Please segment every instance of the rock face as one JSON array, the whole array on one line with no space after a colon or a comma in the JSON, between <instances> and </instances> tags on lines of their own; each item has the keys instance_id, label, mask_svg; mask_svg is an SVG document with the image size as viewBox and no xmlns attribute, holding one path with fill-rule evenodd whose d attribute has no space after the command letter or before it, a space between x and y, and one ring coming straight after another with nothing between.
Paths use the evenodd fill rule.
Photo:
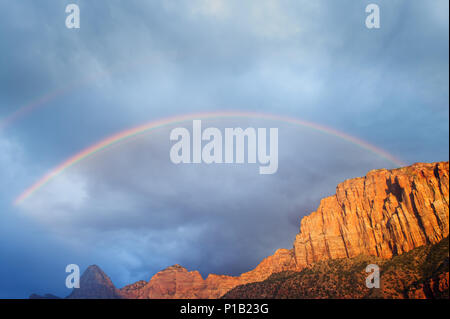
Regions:
<instances>
[{"instance_id":1,"label":"rock face","mask_svg":"<svg viewBox=\"0 0 450 319\"><path fill-rule=\"evenodd\" d=\"M294 242L294 252L297 268L301 269L310 264L321 260L354 257L362 254L388 258L411 250L422 245L436 243L449 235L449 162L442 163L424 164L420 163L408 167L392 170L377 170L369 172L365 177L347 180L337 186L336 194L322 200L318 210L302 219L300 231Z\"/></svg>"},{"instance_id":2,"label":"rock face","mask_svg":"<svg viewBox=\"0 0 450 319\"><path fill-rule=\"evenodd\" d=\"M199 289L204 285L203 280L199 272L195 271L189 272L183 267L179 265L174 265L163 270L154 275L148 283L147 282L137 289L130 290L128 285L120 291L128 298L145 299L170 299L187 298L189 297L196 298Z\"/></svg>"},{"instance_id":3,"label":"rock face","mask_svg":"<svg viewBox=\"0 0 450 319\"><path fill-rule=\"evenodd\" d=\"M80 288L74 289L72 293L66 298L70 299L118 299L122 298L120 292L113 284L108 276L96 265L93 265L88 267L81 277L80 280Z\"/></svg>"},{"instance_id":4,"label":"rock face","mask_svg":"<svg viewBox=\"0 0 450 319\"><path fill-rule=\"evenodd\" d=\"M127 285L121 289L120 288L121 295L125 296L126 297L135 299L138 297L140 289L141 290L146 284L147 286L147 282L143 280L141 280L132 284Z\"/></svg>"}]
</instances>

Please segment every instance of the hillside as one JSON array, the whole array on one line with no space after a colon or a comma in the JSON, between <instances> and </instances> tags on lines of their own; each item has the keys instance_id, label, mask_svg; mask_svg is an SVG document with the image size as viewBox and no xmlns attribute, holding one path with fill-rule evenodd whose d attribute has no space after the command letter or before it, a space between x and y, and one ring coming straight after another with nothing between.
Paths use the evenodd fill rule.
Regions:
<instances>
[{"instance_id":1,"label":"hillside","mask_svg":"<svg viewBox=\"0 0 450 319\"><path fill-rule=\"evenodd\" d=\"M299 272L288 271L276 274L261 282L248 284L236 287L222 297L226 299L243 299L266 298L292 299L331 298L449 298L449 241L448 237L437 244L423 246L388 260L372 256L361 256L350 258L321 261L311 265ZM380 268L380 288L367 289L365 282L367 275L365 269L368 264L377 264Z\"/></svg>"}]
</instances>

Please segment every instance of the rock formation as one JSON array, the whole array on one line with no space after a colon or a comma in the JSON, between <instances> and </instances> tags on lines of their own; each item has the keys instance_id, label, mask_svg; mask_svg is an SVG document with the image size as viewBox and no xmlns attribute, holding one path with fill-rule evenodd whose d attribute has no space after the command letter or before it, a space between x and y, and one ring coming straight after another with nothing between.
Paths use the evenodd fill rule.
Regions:
<instances>
[{"instance_id":1,"label":"rock formation","mask_svg":"<svg viewBox=\"0 0 450 319\"><path fill-rule=\"evenodd\" d=\"M297 268L301 269L307 265L324 259L350 258L362 254L388 258L429 243L436 243L449 235L449 162L428 164L416 164L409 167L391 170L377 170L369 172L365 177L347 180L337 186L336 194L322 200L317 211L302 219L299 233L294 241L294 252Z\"/></svg>"}]
</instances>

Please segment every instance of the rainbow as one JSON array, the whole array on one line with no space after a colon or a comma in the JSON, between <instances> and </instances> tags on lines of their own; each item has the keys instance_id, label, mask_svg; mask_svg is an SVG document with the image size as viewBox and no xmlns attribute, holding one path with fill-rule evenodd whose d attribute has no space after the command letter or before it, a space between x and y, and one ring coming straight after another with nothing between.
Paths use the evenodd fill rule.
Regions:
<instances>
[{"instance_id":1,"label":"rainbow","mask_svg":"<svg viewBox=\"0 0 450 319\"><path fill-rule=\"evenodd\" d=\"M88 82L94 78L91 76L79 81L75 81L68 85L67 85L43 95L36 99L20 107L15 111L9 115L0 120L0 131L10 126L15 122L31 113L35 110L44 106L51 101L58 98L63 96L79 87Z\"/></svg>"},{"instance_id":2,"label":"rainbow","mask_svg":"<svg viewBox=\"0 0 450 319\"><path fill-rule=\"evenodd\" d=\"M0 120L0 131L6 128L11 125L16 121L32 112L34 110L44 105L50 101L64 94L69 91L65 88L49 93L33 101L18 108L18 110Z\"/></svg>"},{"instance_id":3,"label":"rainbow","mask_svg":"<svg viewBox=\"0 0 450 319\"><path fill-rule=\"evenodd\" d=\"M367 142L329 127L295 118L285 116L275 115L267 113L234 111L222 111L218 112L211 112L190 114L172 117L154 121L117 133L83 150L65 161L50 171L16 198L13 204L18 205L64 171L79 162L113 145L149 131L158 128L168 125L171 125L196 119L237 118L250 118L274 120L310 128L317 131L332 135L347 141L371 152L385 159L398 166L404 166L406 165L387 152Z\"/></svg>"},{"instance_id":4,"label":"rainbow","mask_svg":"<svg viewBox=\"0 0 450 319\"><path fill-rule=\"evenodd\" d=\"M140 65L147 60L146 56L137 59L133 59L132 63L128 61L125 63L121 63L113 67L108 68L109 71L103 70L92 73L75 81L71 82L67 85L60 87L41 96L21 106L16 110L10 114L0 119L0 131L4 130L22 118L32 113L33 111L45 106L51 101L61 97L75 90L76 89L93 82L103 76L109 75L115 72L128 71L132 68Z\"/></svg>"}]
</instances>

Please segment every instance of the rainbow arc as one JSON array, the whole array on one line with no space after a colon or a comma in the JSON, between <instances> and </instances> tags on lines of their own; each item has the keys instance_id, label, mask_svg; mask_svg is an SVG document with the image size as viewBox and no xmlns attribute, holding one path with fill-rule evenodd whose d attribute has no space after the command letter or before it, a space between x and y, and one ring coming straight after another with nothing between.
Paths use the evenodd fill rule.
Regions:
<instances>
[{"instance_id":1,"label":"rainbow arc","mask_svg":"<svg viewBox=\"0 0 450 319\"><path fill-rule=\"evenodd\" d=\"M308 128L337 137L375 154L398 166L405 166L404 163L386 151L358 138L329 127L295 118L265 113L253 112L229 111L222 111L220 112L211 112L190 114L172 117L154 121L126 130L120 132L92 145L69 158L50 171L22 193L14 200L14 205L18 205L67 169L93 155L117 143L122 142L149 131L166 126L193 120L198 119L202 120L207 119L230 118L245 118L264 119L278 121Z\"/></svg>"}]
</instances>

